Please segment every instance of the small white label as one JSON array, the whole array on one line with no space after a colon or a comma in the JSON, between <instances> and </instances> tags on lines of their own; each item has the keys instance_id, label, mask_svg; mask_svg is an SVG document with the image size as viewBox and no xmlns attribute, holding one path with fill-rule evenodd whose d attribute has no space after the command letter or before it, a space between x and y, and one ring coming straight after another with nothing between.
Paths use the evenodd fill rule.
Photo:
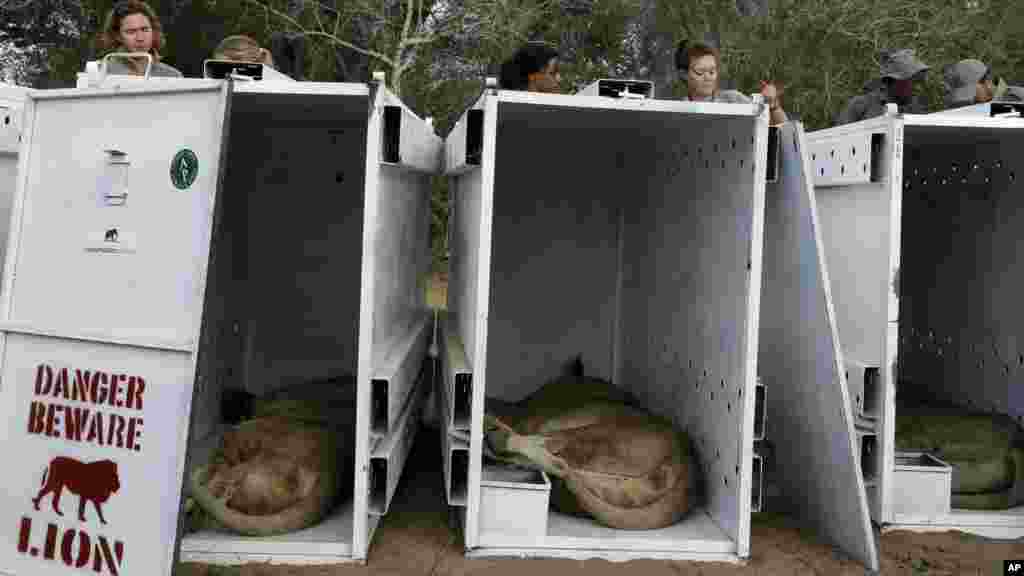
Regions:
<instances>
[{"instance_id":1,"label":"small white label","mask_svg":"<svg viewBox=\"0 0 1024 576\"><path fill-rule=\"evenodd\" d=\"M121 254L130 254L135 253L137 248L136 239L136 234L132 231L116 226L108 226L95 228L89 234L85 248L86 252Z\"/></svg>"}]
</instances>

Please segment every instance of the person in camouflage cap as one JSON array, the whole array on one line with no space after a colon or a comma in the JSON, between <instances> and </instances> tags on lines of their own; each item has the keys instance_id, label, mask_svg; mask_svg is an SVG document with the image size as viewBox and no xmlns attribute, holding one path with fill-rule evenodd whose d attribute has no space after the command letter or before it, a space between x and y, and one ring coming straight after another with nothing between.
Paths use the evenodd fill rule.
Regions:
<instances>
[{"instance_id":1,"label":"person in camouflage cap","mask_svg":"<svg viewBox=\"0 0 1024 576\"><path fill-rule=\"evenodd\" d=\"M927 105L921 97L913 93L914 84L923 79L930 67L916 58L914 49L900 49L889 51L885 51L880 54L880 78L868 83L865 87L865 93L855 96L849 100L846 106L836 118L836 124L844 124L863 120L883 115L888 103L896 103L901 112L922 114L927 112Z\"/></svg>"},{"instance_id":2,"label":"person in camouflage cap","mask_svg":"<svg viewBox=\"0 0 1024 576\"><path fill-rule=\"evenodd\" d=\"M1024 101L1024 89L1014 86L1008 86L1005 81L1000 78L994 78L992 71L986 64L976 59L965 59L944 68L943 75L945 91L945 102L946 108L956 108L989 102L993 100L1012 101Z\"/></svg>"}]
</instances>

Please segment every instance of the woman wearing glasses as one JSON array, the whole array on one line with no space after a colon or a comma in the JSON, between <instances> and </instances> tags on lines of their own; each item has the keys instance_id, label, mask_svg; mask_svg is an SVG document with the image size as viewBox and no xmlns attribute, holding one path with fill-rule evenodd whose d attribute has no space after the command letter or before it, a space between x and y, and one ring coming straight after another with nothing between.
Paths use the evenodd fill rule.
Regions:
<instances>
[{"instance_id":1,"label":"woman wearing glasses","mask_svg":"<svg viewBox=\"0 0 1024 576\"><path fill-rule=\"evenodd\" d=\"M720 55L717 49L704 43L696 43L687 47L681 43L676 54L676 64L679 71L686 74L688 93L682 100L734 103L751 103L751 98L735 90L720 90L719 83Z\"/></svg>"},{"instance_id":2,"label":"woman wearing glasses","mask_svg":"<svg viewBox=\"0 0 1024 576\"><path fill-rule=\"evenodd\" d=\"M183 77L182 72L160 61L159 51L163 43L162 29L159 19L151 7L141 0L122 0L116 3L105 19L104 25L97 39L98 48L101 54L115 52L148 53L153 58L149 76L170 77ZM118 75L144 75L146 64L145 59L135 58L116 58L109 61L107 73Z\"/></svg>"}]
</instances>

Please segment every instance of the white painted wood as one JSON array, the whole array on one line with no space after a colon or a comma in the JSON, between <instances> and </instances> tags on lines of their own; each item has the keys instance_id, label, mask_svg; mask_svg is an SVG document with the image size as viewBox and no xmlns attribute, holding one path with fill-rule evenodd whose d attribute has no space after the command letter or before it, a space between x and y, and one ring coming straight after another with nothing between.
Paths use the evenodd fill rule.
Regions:
<instances>
[{"instance_id":1,"label":"white painted wood","mask_svg":"<svg viewBox=\"0 0 1024 576\"><path fill-rule=\"evenodd\" d=\"M40 488L41 470L25 480L12 479L6 498L20 501L4 503L3 510L22 510L25 518L34 519L37 531L46 523L92 532L98 546L100 531L112 547L112 556L101 560L100 569L122 570L141 563L169 575L175 550L177 515L188 433L185 423L193 397L188 386L195 368L194 354L168 353L142 347L114 347L75 341L73 332L83 325L127 338L154 333L151 329L111 331L111 323L125 321L124 309L147 310L149 320L165 321L163 338L193 344L198 338L200 310L205 290L205 270L228 91L222 86L208 84L192 90L157 93L134 92L135 98L69 98L51 94L26 100L24 140L19 156L18 179L5 263L3 321L14 320L52 331L56 337L42 338L5 329L2 340L4 396L0 404L10 411L4 421L14 426L17 413L28 409L24 392L13 383L26 378L33 362L141 375L150 385L148 414L142 417L150 455L143 453L135 420L137 451L80 442L75 438L30 438L28 426L2 435L3 453L29 453L39 462L31 468L44 469L58 455L89 462L107 458L116 462L122 486L104 505L110 515L116 507L156 519L144 528L126 531L88 517L77 523L73 512L59 519L24 506ZM97 254L83 249L84 231L102 215L96 188L96 163L84 160L103 134L107 137L119 134L135 162L150 158L162 176L134 200L132 215L151 232L166 233L158 248L144 244L143 256L132 261L132 253ZM178 191L170 185L168 172L171 155L152 156L161 147L143 139L135 126L146 103L169 106L168 118L182 120L182 111L194 121L183 127L164 126L179 145L191 146L206 165L188 191ZM64 573L66 558L51 562L46 555L18 554L12 541L0 562L39 574ZM49 284L81 276L87 272L109 281L67 290ZM148 302L141 297L155 278L137 279L138 273L160 276L170 285ZM180 295L190 306L163 316L148 309L172 305ZM107 411L130 417L132 408L115 404ZM84 165L92 178L68 181ZM170 230L166 217L176 218L177 229ZM62 230L48 239L43 228ZM61 306L70 311L71 318L61 316ZM161 266L177 262L174 272ZM147 410L135 402L136 415ZM115 540L124 544L120 557ZM114 419L115 432L124 421ZM106 309L109 317L96 315ZM7 538L19 538L12 530Z\"/></svg>"},{"instance_id":2,"label":"white painted wood","mask_svg":"<svg viewBox=\"0 0 1024 576\"><path fill-rule=\"evenodd\" d=\"M538 388L570 358L581 353L587 372L610 379L621 364L621 385L704 440L711 465L703 472L716 483L708 506L670 529L631 534L603 529L588 521L565 524L550 514L544 549L519 549L523 553L700 557L748 555L755 370L756 361L767 116L762 106L712 106L660 101L636 101L499 92L485 95L474 107L484 112L483 156L479 169L466 170L452 164L465 154L458 126L448 138L446 167L454 190L449 298L452 331L463 344L473 383L465 539L468 553L492 549L481 544L480 518L484 396L516 401ZM692 358L696 371L711 367L737 398L719 393L716 401L678 383L681 366ZM442 430L444 458L458 439ZM714 527L713 535L694 531L694 526ZM675 149L676 161L664 151L666 141ZM496 552L513 549L488 541ZM702 274L691 279L687 264ZM656 368L645 373L653 355Z\"/></svg>"},{"instance_id":3,"label":"white painted wood","mask_svg":"<svg viewBox=\"0 0 1024 576\"><path fill-rule=\"evenodd\" d=\"M151 94L170 94L188 92L201 92L224 89L226 82L219 80L184 78L157 77L146 80L140 77L130 76L110 76L103 84L97 87L37 90L31 92L31 98L38 101L49 100L87 99L100 98L118 94L132 94L136 95Z\"/></svg>"},{"instance_id":4,"label":"white painted wood","mask_svg":"<svg viewBox=\"0 0 1024 576\"><path fill-rule=\"evenodd\" d=\"M144 439L161 461L120 463L123 487L103 508L107 516L127 505L140 517L163 518L148 530L128 532L126 570L144 558L153 573L170 574L174 553L183 474L207 438L219 431L219 392L228 385L264 393L298 381L356 374L362 427L356 427L356 493L329 520L305 531L265 540L211 532L191 535L180 545L186 557L236 563L271 558L274 562L319 563L365 559L368 542L379 522L367 514L366 477L370 453L368 419L371 378L378 375L400 384L419 376L429 334L423 284L429 265L429 175L381 165L366 85L332 85L320 90L303 83L239 90L227 104L231 82L187 80L40 92L26 100L25 138L4 269L18 272L4 277L1 346L4 371L23 370L13 344L36 339L52 363L106 363L110 370L155 370L147 402L160 410L145 417ZM130 213L141 225L129 250L111 253L81 252L101 262L100 270L83 274L78 229L91 222L76 215L123 209L103 206L95 172L104 166L106 148L124 151L131 169L127 177L128 209L140 203L146 209ZM190 189L176 190L169 184L169 145L191 147L200 158L200 176ZM401 473L395 457L408 452L409 437L377 455L390 457L388 475ZM7 395L25 393L4 387L0 406L19 412L25 406ZM410 144L439 153L440 140L414 141ZM3 435L4 450L22 443L21 433ZM64 497L65 522L73 526L74 508ZM47 240L42 228L62 231ZM39 474L26 484L38 491ZM102 153L91 162L87 148ZM163 111L155 125L154 105ZM68 319L61 306L79 315ZM12 489L10 498L28 498ZM37 459L50 452L34 449ZM90 277L104 281L68 281Z\"/></svg>"},{"instance_id":5,"label":"white painted wood","mask_svg":"<svg viewBox=\"0 0 1024 576\"><path fill-rule=\"evenodd\" d=\"M780 178L766 191L764 278L759 371L773 399L768 405L769 436L775 448L774 483L780 487L783 506L871 570L879 568L859 461L859 449L845 373L830 284L831 268L827 263L810 168L812 164L801 123L790 123L780 128Z\"/></svg>"},{"instance_id":6,"label":"white painted wood","mask_svg":"<svg viewBox=\"0 0 1024 576\"><path fill-rule=\"evenodd\" d=\"M467 163L467 138L469 110L481 110L487 95L482 96L462 115L445 139L444 146L444 157L442 169L446 175L456 176L468 170L477 169L477 165Z\"/></svg>"},{"instance_id":7,"label":"white painted wood","mask_svg":"<svg viewBox=\"0 0 1024 576\"><path fill-rule=\"evenodd\" d=\"M306 529L275 537L253 538L241 538L231 533L209 530L187 535L183 539L181 545L181 560L188 562L205 562L211 559L220 564L242 564L268 561L281 564L333 563L347 561L352 558L351 538L353 513L351 500L341 505L321 523Z\"/></svg>"},{"instance_id":8,"label":"white painted wood","mask_svg":"<svg viewBox=\"0 0 1024 576\"><path fill-rule=\"evenodd\" d=\"M363 201L361 298L359 315L358 404L356 412L356 453L353 537L353 556L362 562L366 557L370 540L379 521L377 515L369 514L369 484L372 380L379 375L387 377L391 404L401 407L426 359L429 311L426 304L425 283L429 273L430 174L382 163L383 112L386 104L399 102L383 85L378 85L366 132L365 175ZM408 123L407 144L429 156L440 157L441 142L421 119L407 113L402 123ZM389 466L388 476L400 477L403 466ZM398 366L393 373L387 366Z\"/></svg>"},{"instance_id":9,"label":"white painted wood","mask_svg":"<svg viewBox=\"0 0 1024 576\"><path fill-rule=\"evenodd\" d=\"M618 384L642 398L649 408L671 418L691 435L702 465L709 514L737 544L739 556L748 554L751 476L760 294L767 121L675 114L628 119L639 133L646 133L657 142L656 163L634 167L650 174L647 194L632 193L636 200L625 203L626 220L622 304L622 347L623 379ZM639 176L629 176L634 187Z\"/></svg>"},{"instance_id":10,"label":"white painted wood","mask_svg":"<svg viewBox=\"0 0 1024 576\"><path fill-rule=\"evenodd\" d=\"M402 418L410 397L416 387L428 351L431 323L430 315L424 314L403 340L392 347L388 356L379 367L372 380L373 389L372 395L375 400L379 398L387 403L385 409L386 418L382 422L383 426L377 428L371 427L371 437L378 440L390 435L395 429L403 426L397 422Z\"/></svg>"},{"instance_id":11,"label":"white painted wood","mask_svg":"<svg viewBox=\"0 0 1024 576\"><path fill-rule=\"evenodd\" d=\"M364 280L361 286L358 331L356 432L354 493L353 500L353 556L358 559L365 559L373 526L368 510L369 504L369 439L372 392L370 380L373 371L375 298L376 290L368 289L365 279L374 278L377 264L375 251L376 225L379 215L378 191L380 175L379 164L382 130L381 104L382 96L378 88L367 125L365 153L365 175L363 201L361 276Z\"/></svg>"},{"instance_id":12,"label":"white painted wood","mask_svg":"<svg viewBox=\"0 0 1024 576\"><path fill-rule=\"evenodd\" d=\"M400 417L388 436L378 441L373 449L371 457L371 491L369 503L369 513L378 516L384 516L388 510L420 426L420 418L426 383L422 378L415 381L415 387L408 397L406 404ZM375 470L382 474L385 480L385 493L377 493L373 487L372 477ZM422 363L422 354L417 359Z\"/></svg>"},{"instance_id":13,"label":"white painted wood","mask_svg":"<svg viewBox=\"0 0 1024 576\"><path fill-rule=\"evenodd\" d=\"M616 98L634 98L638 99L655 97L655 88L654 83L648 80L620 79L596 79L575 94L583 96L600 96Z\"/></svg>"},{"instance_id":14,"label":"white painted wood","mask_svg":"<svg viewBox=\"0 0 1024 576\"><path fill-rule=\"evenodd\" d=\"M899 350L898 341L899 323L889 321L886 326L885 344L886 348L886 368L881 371L882 401L882 419L875 429L880 439L880 449L878 455L881 460L880 469L881 473L877 479L876 487L867 489L873 520L877 523L881 523L891 516L892 499L889 487L894 469L895 441L895 399L898 371L897 366Z\"/></svg>"},{"instance_id":15,"label":"white painted wood","mask_svg":"<svg viewBox=\"0 0 1024 576\"><path fill-rule=\"evenodd\" d=\"M402 101L385 89L384 96L384 105L401 107L402 113L400 124L399 151L400 164L417 171L434 174L441 168L442 163L443 141L434 131L432 127L425 122L410 109Z\"/></svg>"},{"instance_id":16,"label":"white painted wood","mask_svg":"<svg viewBox=\"0 0 1024 576\"><path fill-rule=\"evenodd\" d=\"M0 82L0 263L5 260L9 224L11 220L11 209L16 191L19 159L19 152L23 123L24 105L30 89Z\"/></svg>"},{"instance_id":17,"label":"white painted wood","mask_svg":"<svg viewBox=\"0 0 1024 576\"><path fill-rule=\"evenodd\" d=\"M211 197L216 181L220 138L216 89L173 95L174 107L152 119L152 106L159 106L160 96L130 98L95 98L73 101L39 100L35 132L52 136L28 140L24 149L28 159L22 236L16 255L18 266L7 319L58 332L101 331L117 338L170 341L184 347L193 346L194 310L200 303L201 271L205 268ZM97 198L106 148L124 150L130 163L127 185L130 196L124 206L100 207ZM189 147L199 159L199 175L188 191L175 189L167 171L176 152ZM135 237L127 251L111 253L96 252L104 243L104 230L118 229L123 237ZM68 291L68 278L104 278L103 282L78 282ZM167 138L153 139L154 131L166 133ZM181 225L193 221L197 228Z\"/></svg>"},{"instance_id":18,"label":"white painted wood","mask_svg":"<svg viewBox=\"0 0 1024 576\"><path fill-rule=\"evenodd\" d=\"M443 425L440 428L444 478L445 484L446 500L450 506L467 507L470 441ZM442 423L449 419L447 403L442 402Z\"/></svg>"},{"instance_id":19,"label":"white painted wood","mask_svg":"<svg viewBox=\"0 0 1024 576\"><path fill-rule=\"evenodd\" d=\"M478 238L481 222L481 200L484 184L481 170L474 170L453 179L451 191L454 215L449 227L451 238L451 251L448 293L448 316L452 329L462 344L466 355L467 367L472 370L475 363L474 359L477 327L475 317L485 309L480 300L478 281L481 268L480 258L486 258L487 254L481 254Z\"/></svg>"},{"instance_id":20,"label":"white painted wood","mask_svg":"<svg viewBox=\"0 0 1024 576\"><path fill-rule=\"evenodd\" d=\"M580 558L603 558L611 560L618 558L641 559L657 559L678 558L706 560L709 555L727 555L734 560L738 559L735 542L719 528L715 521L702 510L697 510L680 523L664 529L637 531L616 530L599 526L588 520L549 511L547 535L542 546L495 547L494 553L500 555L501 550L518 549L519 553L526 556L538 556ZM470 557L479 556L478 551L486 554L488 548L482 547L469 552Z\"/></svg>"},{"instance_id":21,"label":"white painted wood","mask_svg":"<svg viewBox=\"0 0 1024 576\"><path fill-rule=\"evenodd\" d=\"M239 93L252 94L309 95L325 97L334 96L357 96L368 97L370 93L369 85L362 83L345 83L304 81L300 82L288 81L265 80L257 82L235 82L234 92Z\"/></svg>"},{"instance_id":22,"label":"white painted wood","mask_svg":"<svg viewBox=\"0 0 1024 576\"><path fill-rule=\"evenodd\" d=\"M754 102L747 104L698 101L687 101L663 99L610 99L606 97L569 94L554 94L522 91L500 90L498 94L501 102L530 104L563 108L574 108L663 112L710 114L722 117L758 117L766 107L761 103Z\"/></svg>"},{"instance_id":23,"label":"white painted wood","mask_svg":"<svg viewBox=\"0 0 1024 576\"><path fill-rule=\"evenodd\" d=\"M263 564L297 566L317 566L347 564L365 564L365 561L360 561L347 556L341 556L317 554L286 554L277 552L273 553L251 553L209 552L204 551L200 552L190 552L186 561L191 562L227 566L235 566L243 564Z\"/></svg>"},{"instance_id":24,"label":"white painted wood","mask_svg":"<svg viewBox=\"0 0 1024 576\"><path fill-rule=\"evenodd\" d=\"M882 184L866 184L847 187L816 188L816 199L822 227L821 232L835 300L838 327L844 354L870 365L882 365L884 358L883 338L887 312L886 286L885 282L889 247L889 187Z\"/></svg>"},{"instance_id":25,"label":"white painted wood","mask_svg":"<svg viewBox=\"0 0 1024 576\"><path fill-rule=\"evenodd\" d=\"M430 267L430 215L429 176L381 165L378 176L378 217L374 232L376 267L373 287L376 300L373 319L374 367L380 366L391 353L390 349L407 340L411 331L418 330L428 318L430 313L426 301L426 288ZM418 371L418 365L413 372L413 378Z\"/></svg>"},{"instance_id":26,"label":"white painted wood","mask_svg":"<svg viewBox=\"0 0 1024 576\"><path fill-rule=\"evenodd\" d=\"M844 357L849 398L859 425L875 428L880 415L881 393L880 366L863 363L849 356Z\"/></svg>"},{"instance_id":27,"label":"white painted wood","mask_svg":"<svg viewBox=\"0 0 1024 576\"><path fill-rule=\"evenodd\" d=\"M811 168L816 186L822 187L871 183L872 171L872 163L871 144L872 132L855 132L841 135L835 138L817 140L811 148Z\"/></svg>"},{"instance_id":28,"label":"white painted wood","mask_svg":"<svg viewBox=\"0 0 1024 576\"><path fill-rule=\"evenodd\" d=\"M30 92L28 88L0 82L0 158L6 163L5 155L17 155L20 139L21 129L23 122L23 112L25 99ZM8 195L13 197L13 187Z\"/></svg>"},{"instance_id":29,"label":"white painted wood","mask_svg":"<svg viewBox=\"0 0 1024 576\"><path fill-rule=\"evenodd\" d=\"M893 145L885 150L891 161L888 220L889 245L880 258L887 261L889 269L901 271L889 289L883 342L883 417L879 428L883 462L875 517L890 525L915 529L940 526L996 535L1024 534L1024 523L1003 512L954 512L939 518L924 518L905 508L909 503L895 494L893 458L896 380L909 391L983 410L1007 413L1018 419L1024 416L1024 405L1015 384L1024 365L1019 347L1021 316L1017 303L1016 257L1021 241L1014 215L1020 212L1017 173L1022 167L1015 153L1024 135L1020 118L991 118L975 113L952 113L905 116L890 120ZM850 344L840 323L844 349ZM861 211L849 219L863 223ZM833 290L843 291L841 283L833 282ZM869 129L852 125L849 129Z\"/></svg>"},{"instance_id":30,"label":"white painted wood","mask_svg":"<svg viewBox=\"0 0 1024 576\"><path fill-rule=\"evenodd\" d=\"M1024 128L1024 118L1016 117L984 117L968 114L963 115L953 114L920 114L916 115L908 114L901 117L906 126L920 126L943 127L955 129L960 128L976 128L993 129L997 131L1012 131Z\"/></svg>"},{"instance_id":31,"label":"white painted wood","mask_svg":"<svg viewBox=\"0 0 1024 576\"><path fill-rule=\"evenodd\" d=\"M481 546L543 546L547 533L551 484L544 471L531 471L526 478L502 479L502 469L485 466L482 472L480 514L480 531L479 542Z\"/></svg>"},{"instance_id":32,"label":"white painted wood","mask_svg":"<svg viewBox=\"0 0 1024 576\"><path fill-rule=\"evenodd\" d=\"M879 521L887 517L888 493L884 487L892 472L893 436L885 431L893 421L887 416L893 407L895 385L890 367L895 359L895 342L890 342L889 335L899 316L899 301L895 282L899 269L899 256L892 246L900 241L899 224L901 216L899 194L893 194L893 182L901 182L903 165L897 159L902 153L902 125L885 116L807 134L808 143L812 146L844 139L855 139L859 135L882 134L883 142L880 166L874 169L882 174L881 182L828 187L816 186L815 191L824 249L841 348L844 356L865 365L882 367L880 374L882 394L880 409L882 417L875 427L880 436L878 456L881 460L882 473L877 479L877 488L868 488L869 505L873 519Z\"/></svg>"},{"instance_id":33,"label":"white painted wood","mask_svg":"<svg viewBox=\"0 0 1024 576\"><path fill-rule=\"evenodd\" d=\"M235 320L245 335L245 380L248 391L259 395L293 384L356 372L358 302L361 280L352 263L360 260L363 174L361 149L365 143L366 98L340 97L331 99L350 102L316 106L313 96L270 97L259 94L239 94L234 97L226 194L246 196L242 207L248 214L243 249L247 246L244 273L235 286L250 302ZM293 127L292 117L317 115L319 127ZM266 120L267 106L280 99L271 123ZM288 273L281 272L286 261Z\"/></svg>"},{"instance_id":34,"label":"white painted wood","mask_svg":"<svg viewBox=\"0 0 1024 576\"><path fill-rule=\"evenodd\" d=\"M898 516L924 517L934 520L950 513L952 466L931 455L916 453L897 453L895 457L894 473L892 483L892 495L894 503L894 513Z\"/></svg>"},{"instance_id":35,"label":"white painted wood","mask_svg":"<svg viewBox=\"0 0 1024 576\"><path fill-rule=\"evenodd\" d=\"M58 539L55 559L45 559L47 524L55 525L62 536L68 530L86 534L96 546L102 537L113 553L118 542L124 547L122 559L101 560L101 573L131 573L140 569L169 575L176 531L182 464L175 455L184 453L179 424L187 419L191 389L181 383L189 381L190 355L138 348L130 348L10 333L4 336L3 397L0 405L2 453L18 465L11 468L0 496L0 506L10 527L0 537L4 547L0 564L19 574L66 574L69 570L62 558ZM44 494L37 511L32 501L55 473L50 464L58 457L74 459L84 464L110 459L116 467L118 488L99 506L104 523L93 503L83 507L84 521L79 519L79 498L65 489L59 501L60 517L52 508L53 492ZM91 402L89 395L79 396L85 389L76 370L93 372L102 392L108 389L112 373L118 375L120 392L109 402ZM67 396L37 389L38 367L52 368L58 378L61 370L67 370ZM18 551L19 530L25 518L32 522L26 552ZM113 472L102 470L95 482L106 483ZM98 550L93 548L88 551L90 567ZM89 430L101 432L90 442ZM130 396L127 388L129 375L132 379ZM145 380L140 389L138 378Z\"/></svg>"},{"instance_id":36,"label":"white painted wood","mask_svg":"<svg viewBox=\"0 0 1024 576\"><path fill-rule=\"evenodd\" d=\"M974 511L953 509L946 515L935 517L916 515L895 515L892 523L882 527L882 531L903 530L926 532L955 530L990 538L1001 539L1018 539L1024 536L1024 505L1006 510L994 511Z\"/></svg>"},{"instance_id":37,"label":"white painted wood","mask_svg":"<svg viewBox=\"0 0 1024 576\"><path fill-rule=\"evenodd\" d=\"M481 166L479 173L479 208L474 222L472 209L469 220L476 226L472 232L476 239L470 241L475 247L473 275L468 281L473 283L472 293L475 297L472 317L463 313L463 307L459 306L460 335L476 380L472 390L468 477L464 540L467 549L477 547L481 472L483 448L483 423L488 357L488 341L491 294L493 217L494 195L496 182L495 169L496 162L498 102L493 98L484 102L482 125ZM466 338L471 324L473 338L471 342Z\"/></svg>"},{"instance_id":38,"label":"white painted wood","mask_svg":"<svg viewBox=\"0 0 1024 576\"><path fill-rule=\"evenodd\" d=\"M465 394L465 390L461 390L460 385L468 378L470 385L470 403L472 398L472 373L468 366L465 350L456 332L448 328L450 315L445 314L445 327L442 331L443 342L442 356L445 360L442 370L444 388L441 401L444 402L447 418L441 424L449 429L468 433L470 426L469 415L455 415L456 406Z\"/></svg>"},{"instance_id":39,"label":"white painted wood","mask_svg":"<svg viewBox=\"0 0 1024 576\"><path fill-rule=\"evenodd\" d=\"M737 566L747 566L747 561L737 557L732 553L669 552L617 550L611 551L603 550L564 548L539 550L532 548L480 548L466 552L466 557L471 559L494 558L516 558L523 559L539 557L581 561L594 559L617 563L638 560L676 561L725 563Z\"/></svg>"},{"instance_id":40,"label":"white painted wood","mask_svg":"<svg viewBox=\"0 0 1024 576\"><path fill-rule=\"evenodd\" d=\"M558 375L564 362L580 353L588 374L611 379L617 240L617 214L611 196L630 182L611 169L582 169L606 164L613 156L612 148L588 145L584 139L598 140L601 131L613 129L597 123L601 111L588 110L593 127L587 130L578 111L560 110L560 115L539 113L534 105L500 103L498 156L491 164L495 171L488 330L488 367L485 377L486 396L516 402L540 387L548 378ZM474 366L474 378L479 382L482 373ZM543 128L536 126L545 117Z\"/></svg>"}]
</instances>

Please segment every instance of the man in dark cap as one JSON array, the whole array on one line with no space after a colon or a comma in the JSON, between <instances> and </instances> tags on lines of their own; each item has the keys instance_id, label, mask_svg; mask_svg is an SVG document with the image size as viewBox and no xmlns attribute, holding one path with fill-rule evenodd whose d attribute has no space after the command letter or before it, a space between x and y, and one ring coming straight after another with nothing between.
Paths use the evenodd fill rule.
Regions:
<instances>
[{"instance_id":1,"label":"man in dark cap","mask_svg":"<svg viewBox=\"0 0 1024 576\"><path fill-rule=\"evenodd\" d=\"M836 118L836 124L844 124L884 115L887 103L896 103L900 112L923 114L927 112L927 106L923 99L913 93L914 84L923 79L930 67L917 59L913 49L892 50L880 53L880 79L871 82L865 87L866 93L852 97L844 109Z\"/></svg>"},{"instance_id":2,"label":"man in dark cap","mask_svg":"<svg viewBox=\"0 0 1024 576\"><path fill-rule=\"evenodd\" d=\"M943 75L945 91L945 105L947 109L956 108L989 102L993 100L1012 101L1024 101L1024 88L1013 86L1008 86L1005 81L1000 78L994 78L991 69L978 59L965 59L944 68Z\"/></svg>"}]
</instances>

